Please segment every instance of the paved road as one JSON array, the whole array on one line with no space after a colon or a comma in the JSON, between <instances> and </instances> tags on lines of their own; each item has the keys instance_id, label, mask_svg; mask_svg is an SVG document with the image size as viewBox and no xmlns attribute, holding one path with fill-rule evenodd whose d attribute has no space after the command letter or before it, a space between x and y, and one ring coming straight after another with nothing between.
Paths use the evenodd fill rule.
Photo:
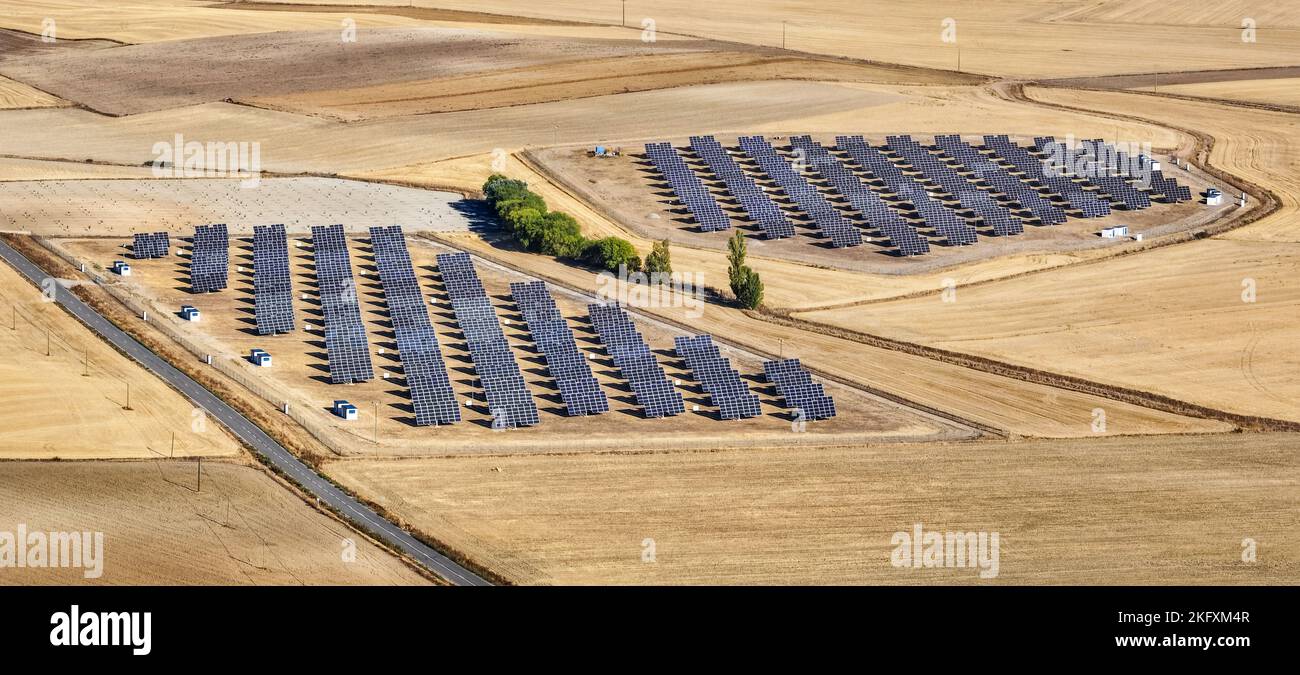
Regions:
<instances>
[{"instance_id":1,"label":"paved road","mask_svg":"<svg viewBox=\"0 0 1300 675\"><path fill-rule=\"evenodd\" d=\"M225 402L125 333L62 286L56 286L56 300L90 328L182 392L195 403L221 422L242 440L313 495L329 505L355 525L401 550L439 576L456 585L491 585L487 581L421 542L354 499L323 478ZM5 242L0 241L0 256L39 287L48 275Z\"/></svg>"}]
</instances>

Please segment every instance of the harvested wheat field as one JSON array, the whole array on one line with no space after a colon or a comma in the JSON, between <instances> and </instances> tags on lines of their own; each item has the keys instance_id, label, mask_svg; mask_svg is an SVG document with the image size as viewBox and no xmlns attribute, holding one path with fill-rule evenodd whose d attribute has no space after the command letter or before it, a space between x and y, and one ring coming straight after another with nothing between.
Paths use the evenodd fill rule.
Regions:
<instances>
[{"instance_id":1,"label":"harvested wheat field","mask_svg":"<svg viewBox=\"0 0 1300 675\"><path fill-rule=\"evenodd\" d=\"M645 19L652 19L658 34L681 34L777 47L784 43L793 50L968 72L1033 77L1292 65L1300 53L1300 43L1290 37L1297 24L1293 11L1267 0L1240 0L1228 3L1171 3L1159 0L1070 4L1056 0L996 0L976 3L948 0L920 3L879 0L775 1L725 0L703 4L686 0L629 0L626 7L628 31L639 34ZM415 5L617 25L622 21L620 4L577 0L554 0L522 6L515 0L416 0ZM1242 42L1242 17L1256 18L1260 37L1253 43ZM945 18L955 21L955 40L944 40ZM301 0L310 4L349 5L357 0Z\"/></svg>"},{"instance_id":2,"label":"harvested wheat field","mask_svg":"<svg viewBox=\"0 0 1300 675\"><path fill-rule=\"evenodd\" d=\"M1284 3L1232 0L1212 5L1161 0L781 1L290 0L281 2L0 0L0 129L0 185L0 230L36 235L24 250L36 261L98 287L85 294L100 311L195 380L151 366L230 425L218 426L184 396L107 346L6 267L0 276L0 459L88 461L0 462L0 511L41 529L101 529L109 539L104 584L419 584L429 580L322 510L372 532L452 583L585 584L1289 584L1300 580L1298 436L1300 363L1294 349L1300 265L1300 100L1288 90L1300 71L1300 17ZM310 227L342 223L372 380L333 385L325 322L352 307L319 287ZM592 327L588 303L620 299L686 412L647 419L627 377ZM920 523L930 530L1000 533L1002 556L994 577L970 569L904 570L890 566L891 537ZM293 331L258 334L252 228L285 224ZM711 334L728 362L713 372L758 397L758 415L730 421L674 348L674 337ZM609 412L570 418L555 370L537 346L569 329ZM1049 148L1020 154L983 135L1115 143L1162 175L1118 175L1085 151L1060 175ZM835 404L835 416L800 424L763 362L795 357ZM218 293L190 292L194 227L213 222L229 226L229 286ZM419 308L426 310L462 421L454 425L418 426L412 384L438 375ZM541 423L498 430L482 379L512 376L512 356ZM457 250L471 253L489 306L454 304L435 256ZM402 225L416 279L381 277L367 227ZM663 262L666 239L674 275L700 292L649 289L596 271ZM532 336L508 285L545 280L559 313ZM708 194L733 227L704 233L685 203ZM170 255L135 260L132 233L169 231ZM249 465L233 433L298 482L303 495ZM687 139L713 134L736 164L708 165ZM810 135L839 160L805 165L794 135ZM644 146L669 140L685 164L654 169ZM747 235L746 271L729 265L727 236ZM82 583L70 574L25 574L4 583ZM861 158L836 135L862 135L880 154ZM756 134L772 141L774 156L739 143ZM653 373L638 342L627 340L638 371ZM1258 564L1241 563L1243 540L1259 542ZM213 457L196 491L193 456ZM340 399L358 407L354 421L333 414ZM357 541L357 563L340 556L345 539ZM765 240L760 222L796 236ZM253 365L254 348L274 356L270 368ZM933 139L957 133L970 153ZM493 173L528 183L514 184L483 186ZM183 304L203 312L197 324L178 316ZM129 277L107 271L116 259L132 263Z\"/></svg>"},{"instance_id":3,"label":"harvested wheat field","mask_svg":"<svg viewBox=\"0 0 1300 675\"><path fill-rule=\"evenodd\" d=\"M706 453L332 462L326 470L344 483L364 491L417 527L486 562L518 583L536 584L989 584L971 569L897 569L890 565L891 535L919 523L934 530L993 531L1000 533L1001 561L997 584L1261 584L1293 582L1300 565L1299 511L1300 471L1289 436L1186 436L1170 442L1130 439L830 449L756 449ZM1260 560L1251 566L1239 561L1243 537L1259 542ZM652 539L654 562L642 561Z\"/></svg>"},{"instance_id":4,"label":"harvested wheat field","mask_svg":"<svg viewBox=\"0 0 1300 675\"><path fill-rule=\"evenodd\" d=\"M0 585L390 585L417 585L429 583L419 572L335 519L314 510L261 469L223 462L203 462L201 485L195 463L163 460L146 462L0 462L0 531L13 532L21 523L30 532L102 532L102 576L89 580L79 568L4 569L0 574ZM352 562L344 561L344 549L356 551Z\"/></svg>"},{"instance_id":5,"label":"harvested wheat field","mask_svg":"<svg viewBox=\"0 0 1300 675\"><path fill-rule=\"evenodd\" d=\"M207 421L201 410L134 362L115 351L57 306L43 301L44 295L4 263L0 267L0 359L0 459L110 459L204 456L233 456L240 452L239 444L218 425Z\"/></svg>"}]
</instances>

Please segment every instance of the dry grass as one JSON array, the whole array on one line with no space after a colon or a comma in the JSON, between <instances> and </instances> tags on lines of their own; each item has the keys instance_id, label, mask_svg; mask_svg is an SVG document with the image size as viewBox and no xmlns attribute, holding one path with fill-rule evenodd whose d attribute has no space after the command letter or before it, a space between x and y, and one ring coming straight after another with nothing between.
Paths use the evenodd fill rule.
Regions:
<instances>
[{"instance_id":1,"label":"dry grass","mask_svg":"<svg viewBox=\"0 0 1300 675\"><path fill-rule=\"evenodd\" d=\"M211 585L415 585L429 583L421 574L332 517L316 512L262 470L235 464L205 461L200 492L194 462L149 462L80 463L0 462L0 513L5 513L0 529L11 532L21 523L31 531L103 532L103 575L98 579L84 579L81 569L5 569L0 584ZM342 556L347 539L355 544L355 562L345 562Z\"/></svg>"},{"instance_id":2,"label":"dry grass","mask_svg":"<svg viewBox=\"0 0 1300 675\"><path fill-rule=\"evenodd\" d=\"M972 584L976 583L1065 584L1290 584L1299 581L1300 474L1292 436L1233 436L913 446L729 451L707 453L334 462L326 470L421 529L453 544L517 582L536 584ZM1000 533L1000 575L988 583L968 569L900 570L889 565L892 534L919 522L932 530L993 531ZM1249 566L1240 561L1242 538L1258 541L1260 562ZM642 563L643 540L654 539L656 562Z\"/></svg>"},{"instance_id":3,"label":"dry grass","mask_svg":"<svg viewBox=\"0 0 1300 675\"><path fill-rule=\"evenodd\" d=\"M158 458L170 456L174 450L176 456L233 456L241 452L238 442L217 425L197 416L193 404L131 360L114 350L56 305L44 302L42 293L5 264L0 267L0 383L0 459Z\"/></svg>"},{"instance_id":4,"label":"dry grass","mask_svg":"<svg viewBox=\"0 0 1300 675\"><path fill-rule=\"evenodd\" d=\"M1223 3L1157 1L1113 2L1083 8L1056 0L988 0L977 3L949 0L920 3L891 0L722 0L702 4L691 0L628 0L627 23L639 31L642 18L653 18L660 34L672 32L779 47L784 25L786 46L795 50L957 70L959 46L961 70L1021 77L1039 77L1294 64L1300 54L1300 41L1294 40L1295 13L1288 5L1260 0L1235 0ZM621 4L571 0L523 4L515 0L417 0L416 5L613 24L621 22ZM1256 17L1260 29L1257 43L1241 42L1241 18ZM944 18L956 20L957 43L945 43L941 38ZM320 4L349 4L358 0L309 1ZM1070 16L1078 9L1086 10L1081 17Z\"/></svg>"},{"instance_id":5,"label":"dry grass","mask_svg":"<svg viewBox=\"0 0 1300 675\"><path fill-rule=\"evenodd\" d=\"M39 107L55 107L68 104L55 96L51 95L27 85L2 76L0 76L0 109L32 108Z\"/></svg>"},{"instance_id":6,"label":"dry grass","mask_svg":"<svg viewBox=\"0 0 1300 675\"><path fill-rule=\"evenodd\" d=\"M1300 107L1300 80L1293 78L1241 80L1158 86L1157 91L1164 93L1232 101L1246 101L1264 104Z\"/></svg>"}]
</instances>

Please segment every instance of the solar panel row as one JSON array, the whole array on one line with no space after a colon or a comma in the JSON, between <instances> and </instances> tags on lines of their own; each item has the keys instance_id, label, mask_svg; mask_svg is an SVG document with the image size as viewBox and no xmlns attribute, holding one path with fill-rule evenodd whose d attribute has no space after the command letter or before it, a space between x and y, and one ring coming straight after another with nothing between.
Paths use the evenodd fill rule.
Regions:
<instances>
[{"instance_id":1,"label":"solar panel row","mask_svg":"<svg viewBox=\"0 0 1300 675\"><path fill-rule=\"evenodd\" d=\"M227 227L223 224L197 226L195 231L190 266L191 292L196 293L211 292L225 289L228 284L228 271L229 251Z\"/></svg>"},{"instance_id":2,"label":"solar panel row","mask_svg":"<svg viewBox=\"0 0 1300 675\"><path fill-rule=\"evenodd\" d=\"M732 226L730 220L701 180L686 164L670 143L647 143L645 147L647 156L655 167L665 178L679 201L684 204L702 231L708 232L728 229Z\"/></svg>"},{"instance_id":3,"label":"solar panel row","mask_svg":"<svg viewBox=\"0 0 1300 675\"><path fill-rule=\"evenodd\" d=\"M780 208L741 168L713 136L691 136L690 141L692 150L701 158L716 177L724 182L731 195L736 198L750 220L758 224L767 239L774 239L795 236L794 228Z\"/></svg>"},{"instance_id":4,"label":"solar panel row","mask_svg":"<svg viewBox=\"0 0 1300 675\"><path fill-rule=\"evenodd\" d=\"M944 191L950 198L958 201L963 208L973 211L978 218L993 229L995 236L1007 236L1023 233L1023 226L1019 219L970 180L960 174L939 157L934 155L909 135L887 137L888 147L901 156L913 168Z\"/></svg>"},{"instance_id":5,"label":"solar panel row","mask_svg":"<svg viewBox=\"0 0 1300 675\"><path fill-rule=\"evenodd\" d=\"M169 235L166 231L155 233L134 233L133 238L133 244L132 248L133 256L137 259L158 258L167 256L170 248Z\"/></svg>"},{"instance_id":6,"label":"solar panel row","mask_svg":"<svg viewBox=\"0 0 1300 675\"><path fill-rule=\"evenodd\" d=\"M509 428L538 425L540 421L536 405L524 382L519 366L501 328L495 311L467 252L437 255L438 270L451 300L457 321L466 339L475 371L484 389L494 428Z\"/></svg>"},{"instance_id":7,"label":"solar panel row","mask_svg":"<svg viewBox=\"0 0 1300 675\"><path fill-rule=\"evenodd\" d=\"M254 231L254 273L255 315L258 334L265 335L293 331L295 326L292 299L292 290L285 227L281 224L265 226L255 226Z\"/></svg>"},{"instance_id":8,"label":"solar panel row","mask_svg":"<svg viewBox=\"0 0 1300 675\"><path fill-rule=\"evenodd\" d=\"M451 424L462 420L436 334L431 323L401 226L370 227L371 243L388 311L393 326L404 376L409 389L416 424L421 426Z\"/></svg>"},{"instance_id":9,"label":"solar panel row","mask_svg":"<svg viewBox=\"0 0 1300 675\"><path fill-rule=\"evenodd\" d=\"M846 152L859 166L879 179L900 198L911 203L927 225L932 228L950 245L965 245L977 243L976 231L962 218L942 203L932 198L923 185L904 173L902 169L879 150L870 146L862 136L839 136L836 141L838 147Z\"/></svg>"},{"instance_id":10,"label":"solar panel row","mask_svg":"<svg viewBox=\"0 0 1300 675\"><path fill-rule=\"evenodd\" d=\"M797 358L764 362L764 370L767 380L775 385L787 408L794 409L796 420L814 420L834 417L836 413L835 405L833 399L824 393L821 384L812 382L810 375Z\"/></svg>"},{"instance_id":11,"label":"solar panel row","mask_svg":"<svg viewBox=\"0 0 1300 675\"><path fill-rule=\"evenodd\" d=\"M532 338L546 362L548 370L556 382L569 415L574 416L603 413L609 410L608 400L595 379L583 352L579 350L572 331L558 309L543 281L515 282L510 285L512 298L524 317Z\"/></svg>"},{"instance_id":12,"label":"solar panel row","mask_svg":"<svg viewBox=\"0 0 1300 675\"><path fill-rule=\"evenodd\" d=\"M1033 182L1045 187L1064 199L1072 209L1079 211L1083 217L1101 217L1110 214L1110 203L1087 191L1070 177L1047 171L1043 158L1037 157L1011 140L1005 135L984 135L985 145L995 154L1008 162Z\"/></svg>"},{"instance_id":13,"label":"solar panel row","mask_svg":"<svg viewBox=\"0 0 1300 675\"><path fill-rule=\"evenodd\" d=\"M708 394L713 405L719 408L721 418L725 420L755 417L762 415L758 396L752 393L740 378L738 372L731 367L729 360L722 356L717 346L713 343L710 335L701 335L694 337L678 336L674 341L677 353L684 358L694 377Z\"/></svg>"},{"instance_id":14,"label":"solar panel row","mask_svg":"<svg viewBox=\"0 0 1300 675\"><path fill-rule=\"evenodd\" d=\"M312 227L313 254L319 291L325 323L325 335L330 375L332 383L347 383L373 379L373 370L368 341L362 319L346 241L342 225Z\"/></svg>"},{"instance_id":15,"label":"solar panel row","mask_svg":"<svg viewBox=\"0 0 1300 675\"><path fill-rule=\"evenodd\" d=\"M832 206L803 176L799 175L783 157L760 135L739 138L740 146L801 210L810 217L822 235L830 239L833 248L861 245L861 233Z\"/></svg>"},{"instance_id":16,"label":"solar panel row","mask_svg":"<svg viewBox=\"0 0 1300 675\"><path fill-rule=\"evenodd\" d=\"M945 157L949 158L968 171L977 179L986 182L991 190L1001 194L1021 208L1026 210L1043 225L1054 225L1066 222L1067 218L1066 212L1046 198L1034 187L1011 174L987 155L955 135L935 135L936 145Z\"/></svg>"},{"instance_id":17,"label":"solar panel row","mask_svg":"<svg viewBox=\"0 0 1300 675\"><path fill-rule=\"evenodd\" d=\"M601 340L623 377L628 380L637 402L642 407L646 417L661 417L683 413L685 408L681 394L673 387L639 332L617 302L611 305L593 304L588 306L590 319Z\"/></svg>"},{"instance_id":18,"label":"solar panel row","mask_svg":"<svg viewBox=\"0 0 1300 675\"><path fill-rule=\"evenodd\" d=\"M929 252L929 242L880 197L878 193L820 144L812 140L811 136L795 136L791 138L791 146L803 151L811 170L827 181L834 192L842 196L867 224L875 229L902 255L921 255Z\"/></svg>"}]
</instances>

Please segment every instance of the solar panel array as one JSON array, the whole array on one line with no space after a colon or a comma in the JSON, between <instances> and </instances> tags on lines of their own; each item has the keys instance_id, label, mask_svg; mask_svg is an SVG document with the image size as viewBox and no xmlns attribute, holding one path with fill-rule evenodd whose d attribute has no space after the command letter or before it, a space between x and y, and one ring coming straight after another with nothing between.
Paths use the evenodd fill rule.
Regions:
<instances>
[{"instance_id":1,"label":"solar panel array","mask_svg":"<svg viewBox=\"0 0 1300 675\"><path fill-rule=\"evenodd\" d=\"M543 282L530 282L515 282L510 285L512 298L522 314L534 342L543 356L551 376L555 380L569 416L605 413L609 410L608 400L599 386L583 353L579 350L572 331Z\"/></svg>"},{"instance_id":2,"label":"solar panel array","mask_svg":"<svg viewBox=\"0 0 1300 675\"><path fill-rule=\"evenodd\" d=\"M202 225L196 227L190 264L191 292L197 293L218 291L227 288L228 282L229 246L226 224Z\"/></svg>"},{"instance_id":3,"label":"solar panel array","mask_svg":"<svg viewBox=\"0 0 1300 675\"><path fill-rule=\"evenodd\" d=\"M963 207L972 211L985 223L991 227L997 237L1023 234L1023 226L1020 220L981 189L973 182L960 174L942 159L934 155L909 135L887 137L888 147L900 155L913 168L926 178L934 182Z\"/></svg>"},{"instance_id":4,"label":"solar panel array","mask_svg":"<svg viewBox=\"0 0 1300 675\"><path fill-rule=\"evenodd\" d=\"M359 308L357 288L354 281L347 245L342 226L337 225L312 227L312 235L315 270L324 317L327 353L331 382L336 383L348 383L373 379L373 370L367 337Z\"/></svg>"},{"instance_id":5,"label":"solar panel array","mask_svg":"<svg viewBox=\"0 0 1300 675\"><path fill-rule=\"evenodd\" d=\"M253 252L254 268L255 314L258 334L263 335L294 331L295 326L292 299L292 290L285 227L281 224L265 226L255 226L254 231Z\"/></svg>"},{"instance_id":6,"label":"solar panel array","mask_svg":"<svg viewBox=\"0 0 1300 675\"><path fill-rule=\"evenodd\" d=\"M812 382L810 375L802 366L798 358L764 362L764 371L768 381L775 385L787 408L795 410L798 418L812 420L834 417L836 413L835 405L833 399L825 394L821 384Z\"/></svg>"},{"instance_id":7,"label":"solar panel array","mask_svg":"<svg viewBox=\"0 0 1300 675\"><path fill-rule=\"evenodd\" d=\"M1046 198L1034 188L1011 174L977 149L955 135L939 135L935 137L936 145L946 157L951 158L978 178L988 183L992 190L1004 195L1010 200L1031 213L1043 225L1053 225L1067 222L1066 212Z\"/></svg>"},{"instance_id":8,"label":"solar panel array","mask_svg":"<svg viewBox=\"0 0 1300 675\"><path fill-rule=\"evenodd\" d=\"M684 358L694 377L708 394L713 405L719 408L721 418L725 420L755 417L762 415L758 396L751 392L740 378L738 372L731 367L729 360L722 356L717 345L713 343L710 335L701 335L694 337L678 336L674 341L677 353Z\"/></svg>"},{"instance_id":9,"label":"solar panel array","mask_svg":"<svg viewBox=\"0 0 1300 675\"><path fill-rule=\"evenodd\" d=\"M874 228L902 255L919 255L929 252L929 242L893 209L868 185L822 145L812 140L811 136L795 136L790 138L792 147L803 150L810 170L828 182L833 191L841 195L869 226Z\"/></svg>"},{"instance_id":10,"label":"solar panel array","mask_svg":"<svg viewBox=\"0 0 1300 675\"><path fill-rule=\"evenodd\" d=\"M518 364L501 328L497 315L467 253L438 254L437 259L438 270L451 300L455 316L467 342L472 362L484 390L494 427L505 428L536 425L540 423L537 407L530 392L526 387Z\"/></svg>"},{"instance_id":11,"label":"solar panel array","mask_svg":"<svg viewBox=\"0 0 1300 675\"><path fill-rule=\"evenodd\" d=\"M950 245L964 245L977 243L976 230L952 210L930 196L923 185L904 173L901 168L876 148L871 147L862 136L839 136L836 141L839 148L843 150L862 168L878 178L899 197L911 203L928 226L933 228Z\"/></svg>"},{"instance_id":12,"label":"solar panel array","mask_svg":"<svg viewBox=\"0 0 1300 675\"><path fill-rule=\"evenodd\" d=\"M934 146L927 146L906 134L887 136L887 145L874 147L861 136L837 136L835 148L821 146L808 135L791 137L790 146L809 161L805 170L762 136L739 136L739 148L749 159L738 160L712 136L692 136L690 148L768 239L795 236L791 218L809 217L815 230L836 248L860 245L860 224L905 256L928 254L931 238L949 245L976 244L980 231L1000 237L1023 234L1026 220L1050 226L1067 222L1071 215L1092 218L1108 216L1113 208L1147 209L1155 197L1166 203L1191 200L1190 188L1152 168L1146 155L1133 157L1098 139L1084 141L1070 149L1050 136L1036 138L1032 147L1022 147L1005 135L986 135L980 148L955 135L934 135ZM729 228L724 207L681 153L669 143L648 143L647 154L704 231Z\"/></svg>"},{"instance_id":13,"label":"solar panel array","mask_svg":"<svg viewBox=\"0 0 1300 675\"><path fill-rule=\"evenodd\" d=\"M421 426L453 424L462 419L436 334L433 328L401 227L370 227L371 243L388 311L394 330L406 382L409 388L416 424Z\"/></svg>"},{"instance_id":14,"label":"solar panel array","mask_svg":"<svg viewBox=\"0 0 1300 675\"><path fill-rule=\"evenodd\" d=\"M684 404L681 394L675 389L658 363L641 335L618 303L608 305L592 304L588 306L590 319L601 340L623 377L628 380L637 402L642 407L646 417L661 417L684 413Z\"/></svg>"},{"instance_id":15,"label":"solar panel array","mask_svg":"<svg viewBox=\"0 0 1300 675\"><path fill-rule=\"evenodd\" d=\"M730 220L701 180L686 164L673 146L669 142L646 144L645 148L647 157L668 182L678 200L684 204L702 231L708 232L728 229L732 226Z\"/></svg>"},{"instance_id":16,"label":"solar panel array","mask_svg":"<svg viewBox=\"0 0 1300 675\"><path fill-rule=\"evenodd\" d=\"M739 145L803 212L811 218L816 228L831 241L832 247L837 248L860 245L862 241L861 232L847 220L802 176L761 136L740 137Z\"/></svg>"},{"instance_id":17,"label":"solar panel array","mask_svg":"<svg viewBox=\"0 0 1300 675\"><path fill-rule=\"evenodd\" d=\"M774 239L795 236L794 228L778 205L747 175L713 136L691 136L690 141L692 150L701 158L715 176L723 181L731 195L735 197L750 220L758 224L767 239Z\"/></svg>"},{"instance_id":18,"label":"solar panel array","mask_svg":"<svg viewBox=\"0 0 1300 675\"><path fill-rule=\"evenodd\" d=\"M1101 217L1110 214L1110 203L1087 191L1070 177L1050 172L1044 169L1044 161L1012 141L1005 135L985 135L985 146L1004 159L1031 180L1050 189L1067 201L1072 209L1078 210L1084 217Z\"/></svg>"},{"instance_id":19,"label":"solar panel array","mask_svg":"<svg viewBox=\"0 0 1300 675\"><path fill-rule=\"evenodd\" d=\"M133 238L133 244L132 248L133 256L137 259L156 258L167 257L170 246L169 235L166 231L155 233L134 233Z\"/></svg>"}]
</instances>

